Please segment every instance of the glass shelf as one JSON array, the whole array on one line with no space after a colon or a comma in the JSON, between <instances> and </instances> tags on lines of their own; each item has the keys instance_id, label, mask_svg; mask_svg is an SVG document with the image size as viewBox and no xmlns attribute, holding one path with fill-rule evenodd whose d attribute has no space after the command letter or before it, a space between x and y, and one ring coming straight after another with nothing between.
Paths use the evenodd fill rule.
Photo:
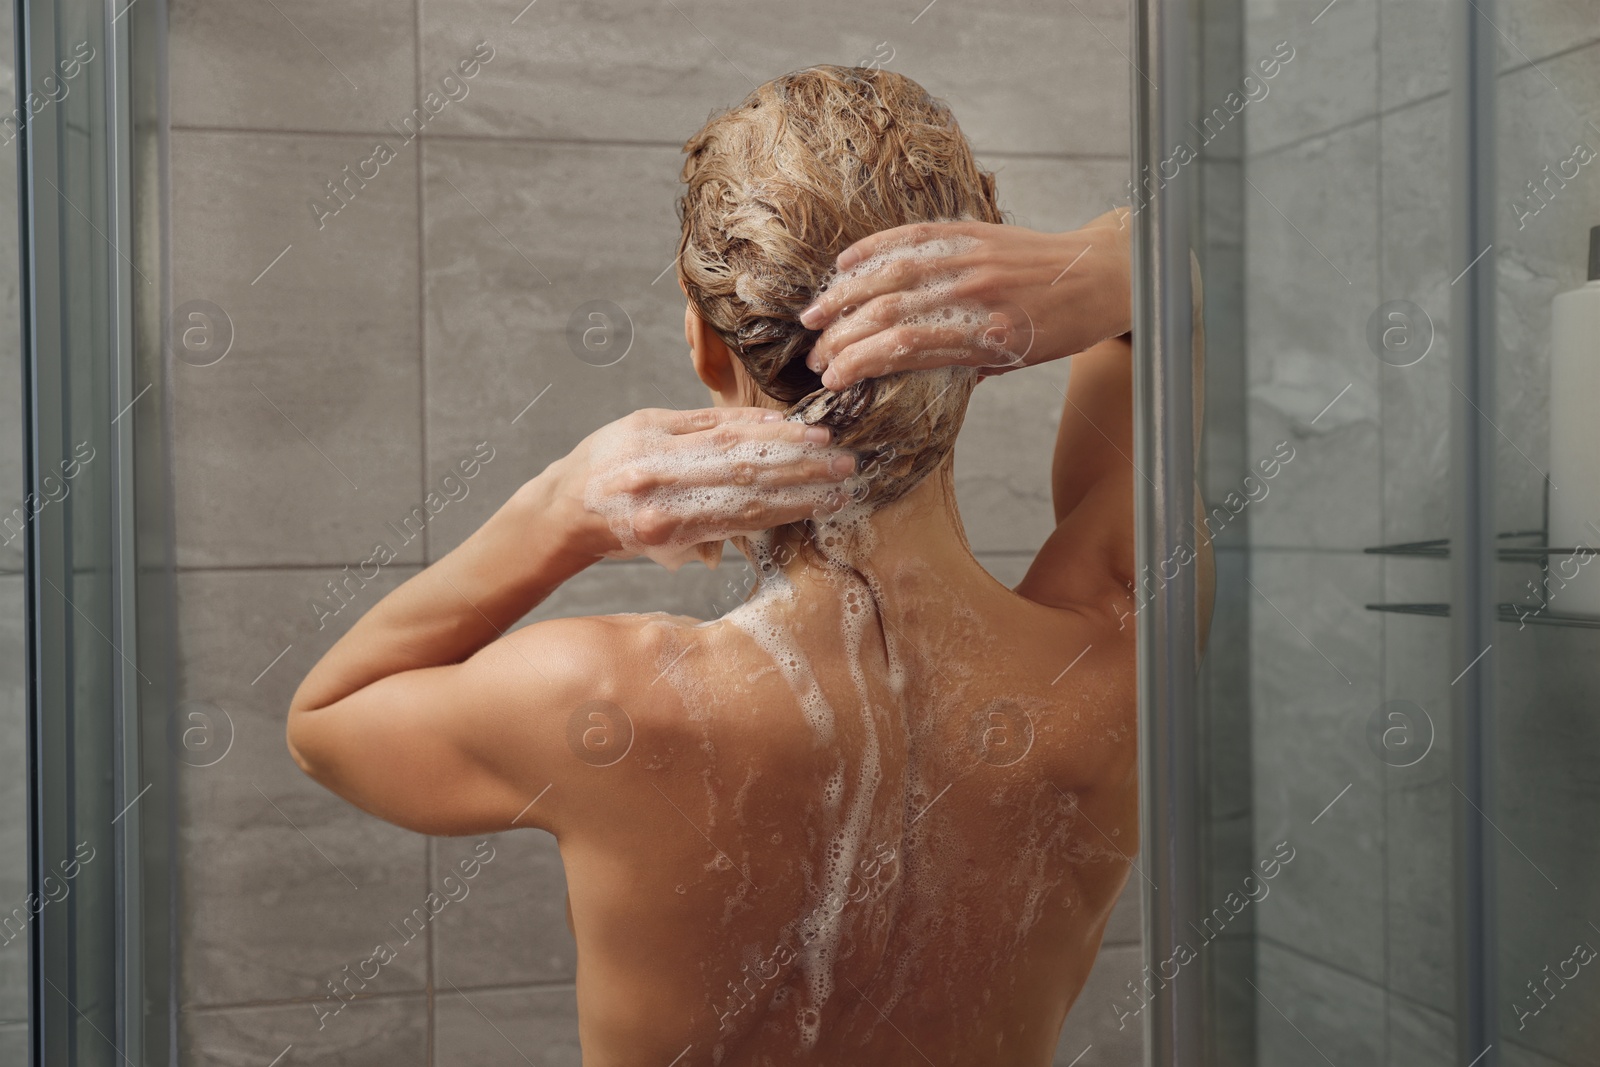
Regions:
<instances>
[{"instance_id":1,"label":"glass shelf","mask_svg":"<svg viewBox=\"0 0 1600 1067\"><path fill-rule=\"evenodd\" d=\"M1499 620L1503 622L1600 629L1600 616L1582 615L1541 610L1537 602L1501 603L1497 605ZM1449 617L1451 607L1445 603L1394 603L1390 604L1367 604L1365 609L1382 612L1439 617Z\"/></svg>"},{"instance_id":2,"label":"glass shelf","mask_svg":"<svg viewBox=\"0 0 1600 1067\"><path fill-rule=\"evenodd\" d=\"M1450 558L1450 539L1442 538L1368 547L1362 550L1367 554L1373 554L1435 558ZM1572 555L1581 551L1594 552L1600 550L1584 547L1572 548L1533 544L1497 548L1497 557L1500 561L1538 563L1552 556ZM1498 539L1535 538L1542 540L1545 535L1543 530L1500 532Z\"/></svg>"},{"instance_id":3,"label":"glass shelf","mask_svg":"<svg viewBox=\"0 0 1600 1067\"><path fill-rule=\"evenodd\" d=\"M1595 553L1600 550L1589 547L1570 548L1544 545L1546 530L1534 530L1502 532L1496 536L1501 541L1524 538L1534 539L1536 543L1528 545L1507 545L1496 549L1497 559L1502 562L1538 564L1546 572L1549 558L1575 555L1581 552ZM1550 611L1548 603L1532 602L1497 604L1498 617L1501 622L1600 629L1600 616ZM1450 557L1450 539L1443 538L1368 547L1362 550L1367 554L1446 559ZM1400 614L1448 617L1451 609L1447 603L1381 603L1364 605L1367 610Z\"/></svg>"}]
</instances>

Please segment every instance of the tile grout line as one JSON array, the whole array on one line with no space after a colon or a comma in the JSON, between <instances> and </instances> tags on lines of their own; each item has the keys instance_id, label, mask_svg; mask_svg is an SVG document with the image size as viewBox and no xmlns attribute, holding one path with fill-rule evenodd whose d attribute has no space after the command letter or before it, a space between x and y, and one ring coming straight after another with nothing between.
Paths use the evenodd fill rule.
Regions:
<instances>
[{"instance_id":1,"label":"tile grout line","mask_svg":"<svg viewBox=\"0 0 1600 1067\"><path fill-rule=\"evenodd\" d=\"M499 145L592 147L605 148L658 148L681 152L682 145L680 141L625 138L571 138L534 136L515 134L430 132L425 130L416 135L417 142L434 141ZM293 127L237 126L196 124L172 125L171 130L178 133L298 137L361 140L392 135L394 131L389 129L338 129L322 130ZM1129 157L1125 153L1064 151L1058 152L1040 152L1009 149L974 150L979 159L1125 163Z\"/></svg>"},{"instance_id":2,"label":"tile grout line","mask_svg":"<svg viewBox=\"0 0 1600 1067\"><path fill-rule=\"evenodd\" d=\"M425 500L428 493L429 456L428 451L427 348L425 299L426 293L426 245L425 146L419 130L415 165L417 225L416 269L417 273L417 326L419 414L419 498ZM423 59L422 0L414 0L414 108L422 107L422 73ZM431 532L427 523L422 529L421 546L424 567L431 562ZM431 1038L431 996L430 992L430 1020L429 1067L433 1067L433 1048Z\"/></svg>"},{"instance_id":3,"label":"tile grout line","mask_svg":"<svg viewBox=\"0 0 1600 1067\"><path fill-rule=\"evenodd\" d=\"M303 1006L307 1004L320 1002L321 997L305 996L274 999L235 1001L216 1004L190 1004L179 1007L181 1013L201 1015L228 1012ZM544 993L563 991L575 991L575 981L570 977L558 981L490 983L460 987L463 992L492 994L525 992ZM417 988L361 994L349 1003L390 1001L427 996L427 987Z\"/></svg>"},{"instance_id":4,"label":"tile grout line","mask_svg":"<svg viewBox=\"0 0 1600 1067\"><path fill-rule=\"evenodd\" d=\"M1536 68L1549 61L1561 59L1580 51L1600 44L1600 37L1596 37L1567 46L1524 62L1520 62L1503 70L1498 71L1496 75L1497 79Z\"/></svg>"}]
</instances>

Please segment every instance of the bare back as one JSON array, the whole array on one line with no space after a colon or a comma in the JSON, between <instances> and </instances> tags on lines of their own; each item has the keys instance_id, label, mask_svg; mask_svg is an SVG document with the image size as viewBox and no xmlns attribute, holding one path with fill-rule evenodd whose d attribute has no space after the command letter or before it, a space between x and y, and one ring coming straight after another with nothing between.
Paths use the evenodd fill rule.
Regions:
<instances>
[{"instance_id":1,"label":"bare back","mask_svg":"<svg viewBox=\"0 0 1600 1067\"><path fill-rule=\"evenodd\" d=\"M659 615L617 620L645 661L616 704L629 707L633 733L627 758L593 771L605 797L561 838L579 954L578 993L586 1063L1048 1064L1064 1017L1085 979L1137 843L1132 629L1098 614L1041 605L1002 587L969 558L957 573L909 560L868 581L813 568L713 625Z\"/></svg>"}]
</instances>

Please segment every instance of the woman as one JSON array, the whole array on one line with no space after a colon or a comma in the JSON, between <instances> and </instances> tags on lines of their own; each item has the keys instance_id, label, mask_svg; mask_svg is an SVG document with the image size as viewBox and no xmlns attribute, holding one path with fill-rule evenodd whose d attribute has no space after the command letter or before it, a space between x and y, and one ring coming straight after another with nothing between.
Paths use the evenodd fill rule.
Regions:
<instances>
[{"instance_id":1,"label":"woman","mask_svg":"<svg viewBox=\"0 0 1600 1067\"><path fill-rule=\"evenodd\" d=\"M1072 234L1044 235L1002 225L992 176L980 170L948 110L907 78L884 71L819 66L765 84L688 141L679 268L691 362L715 407L695 412L642 411L600 430L529 482L468 541L384 599L332 648L301 685L289 714L288 743L303 770L362 809L419 832L463 835L534 826L557 835L568 881L586 1064L1048 1064L1136 851L1134 632L1128 241L1115 212ZM970 392L981 376L1073 355L1052 483L1058 527L1015 592L996 583L971 556L953 500L951 451ZM714 623L657 614L560 619L505 632L563 581L606 556L647 553L667 563L717 551L728 538L756 562L762 578L749 603Z\"/></svg>"}]
</instances>

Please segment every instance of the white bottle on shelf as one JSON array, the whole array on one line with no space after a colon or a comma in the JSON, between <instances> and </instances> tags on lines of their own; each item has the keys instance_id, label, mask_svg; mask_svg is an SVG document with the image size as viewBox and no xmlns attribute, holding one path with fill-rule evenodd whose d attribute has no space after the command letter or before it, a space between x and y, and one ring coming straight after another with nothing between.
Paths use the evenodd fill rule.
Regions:
<instances>
[{"instance_id":1,"label":"white bottle on shelf","mask_svg":"<svg viewBox=\"0 0 1600 1067\"><path fill-rule=\"evenodd\" d=\"M1557 296L1552 304L1549 425L1550 439L1549 546L1590 549L1577 555L1551 556L1548 562L1549 611L1555 614L1600 615L1600 225L1590 230L1587 284Z\"/></svg>"}]
</instances>

